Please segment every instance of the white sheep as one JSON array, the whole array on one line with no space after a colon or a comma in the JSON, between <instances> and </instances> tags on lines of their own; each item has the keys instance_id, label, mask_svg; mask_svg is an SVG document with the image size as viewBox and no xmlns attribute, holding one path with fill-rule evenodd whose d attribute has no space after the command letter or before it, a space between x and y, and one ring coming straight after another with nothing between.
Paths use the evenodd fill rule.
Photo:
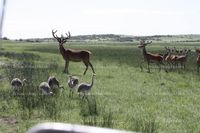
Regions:
<instances>
[{"instance_id":1,"label":"white sheep","mask_svg":"<svg viewBox=\"0 0 200 133\"><path fill-rule=\"evenodd\" d=\"M61 87L59 81L55 76L51 76L47 79L49 80L47 81L52 91L53 90L55 92L59 91L57 90L56 90L55 86L58 88L64 88L62 85Z\"/></svg>"},{"instance_id":2,"label":"white sheep","mask_svg":"<svg viewBox=\"0 0 200 133\"><path fill-rule=\"evenodd\" d=\"M47 82L44 82L40 83L39 87L39 91L40 89L44 95L53 95L53 92L52 92L50 87L48 83Z\"/></svg>"},{"instance_id":3,"label":"white sheep","mask_svg":"<svg viewBox=\"0 0 200 133\"><path fill-rule=\"evenodd\" d=\"M13 90L18 91L20 90L18 89L21 89L24 85L27 80L25 79L22 80L22 82L19 78L15 78L11 81L11 85L13 89Z\"/></svg>"},{"instance_id":4,"label":"white sheep","mask_svg":"<svg viewBox=\"0 0 200 133\"><path fill-rule=\"evenodd\" d=\"M53 88L55 86L59 87L59 82L55 76L51 76L47 79L49 80L47 81L50 87Z\"/></svg>"},{"instance_id":5,"label":"white sheep","mask_svg":"<svg viewBox=\"0 0 200 133\"><path fill-rule=\"evenodd\" d=\"M70 95L74 95L73 94L75 90L75 87L78 85L79 81L78 77L70 75L68 81L68 85L70 89Z\"/></svg>"}]
</instances>

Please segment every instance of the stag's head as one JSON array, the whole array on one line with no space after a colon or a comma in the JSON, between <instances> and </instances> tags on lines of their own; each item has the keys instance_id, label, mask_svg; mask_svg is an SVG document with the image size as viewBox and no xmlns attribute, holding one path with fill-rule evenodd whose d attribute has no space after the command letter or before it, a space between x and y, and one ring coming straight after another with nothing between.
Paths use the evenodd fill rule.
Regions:
<instances>
[{"instance_id":1,"label":"stag's head","mask_svg":"<svg viewBox=\"0 0 200 133\"><path fill-rule=\"evenodd\" d=\"M139 46L138 44L138 48L143 48L147 45L152 43L152 41L149 41L141 40Z\"/></svg>"},{"instance_id":2,"label":"stag's head","mask_svg":"<svg viewBox=\"0 0 200 133\"><path fill-rule=\"evenodd\" d=\"M65 38L62 34L61 37L59 37L56 35L57 29L56 31L52 30L52 34L55 39L59 42L59 45L62 45L67 42L68 39L70 39L71 35L69 31L68 34L66 32L66 36Z\"/></svg>"}]
</instances>

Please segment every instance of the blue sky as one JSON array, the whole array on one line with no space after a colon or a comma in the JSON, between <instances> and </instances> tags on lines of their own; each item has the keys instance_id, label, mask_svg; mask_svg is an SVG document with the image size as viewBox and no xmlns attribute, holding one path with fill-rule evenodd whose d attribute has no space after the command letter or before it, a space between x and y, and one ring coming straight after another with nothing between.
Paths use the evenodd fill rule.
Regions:
<instances>
[{"instance_id":1,"label":"blue sky","mask_svg":"<svg viewBox=\"0 0 200 133\"><path fill-rule=\"evenodd\" d=\"M60 34L70 31L72 35L99 34L110 34L143 35L188 34L200 34L200 0L7 0L7 4L3 32L3 36L13 39L26 38L34 38L51 37L51 29L57 29Z\"/></svg>"}]
</instances>

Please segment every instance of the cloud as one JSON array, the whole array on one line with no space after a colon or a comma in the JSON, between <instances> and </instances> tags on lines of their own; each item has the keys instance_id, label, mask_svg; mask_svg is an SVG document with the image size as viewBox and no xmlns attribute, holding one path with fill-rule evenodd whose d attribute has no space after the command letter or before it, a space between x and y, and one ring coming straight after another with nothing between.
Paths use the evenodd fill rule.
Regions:
<instances>
[{"instance_id":1,"label":"cloud","mask_svg":"<svg viewBox=\"0 0 200 133\"><path fill-rule=\"evenodd\" d=\"M194 14L194 12L189 12L177 11L173 11L151 10L142 10L126 9L104 9L100 10L98 9L95 9L91 10L86 10L84 11L84 15L105 15L109 16L114 15L155 15L153 16L157 15L178 16L183 16L189 14Z\"/></svg>"}]
</instances>

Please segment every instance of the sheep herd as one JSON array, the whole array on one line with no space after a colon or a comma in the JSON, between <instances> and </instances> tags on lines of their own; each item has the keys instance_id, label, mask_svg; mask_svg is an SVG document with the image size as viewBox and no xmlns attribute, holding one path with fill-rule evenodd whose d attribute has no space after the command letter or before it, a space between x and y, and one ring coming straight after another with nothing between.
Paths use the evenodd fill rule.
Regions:
<instances>
[{"instance_id":1,"label":"sheep herd","mask_svg":"<svg viewBox=\"0 0 200 133\"><path fill-rule=\"evenodd\" d=\"M94 83L95 75L96 74L93 74L91 83L80 83L79 85L79 78L77 76L73 76L71 75L67 77L69 77L67 83L68 86L70 91L69 95L72 96L73 96L73 94L76 90L77 88L77 91L79 94L80 97L82 93L82 97L85 97L90 91ZM58 79L54 76L49 76L48 80L46 81L41 82L38 87L38 90L41 94L46 95L53 95L59 91L59 88L63 88L64 90L64 86L60 85L60 83ZM20 80L19 78L15 78L11 81L11 85L14 91L16 92L20 92L22 91L24 86L26 85L27 81L26 79Z\"/></svg>"}]
</instances>

